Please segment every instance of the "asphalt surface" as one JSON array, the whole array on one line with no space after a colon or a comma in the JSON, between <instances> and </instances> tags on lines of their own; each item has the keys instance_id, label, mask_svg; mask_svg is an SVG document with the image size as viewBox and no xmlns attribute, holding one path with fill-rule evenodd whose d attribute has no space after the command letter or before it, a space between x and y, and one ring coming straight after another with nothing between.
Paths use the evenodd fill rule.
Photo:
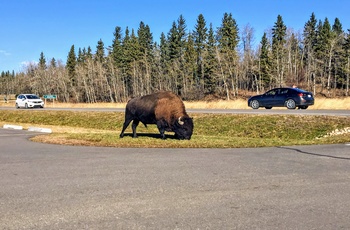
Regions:
<instances>
[{"instance_id":1,"label":"asphalt surface","mask_svg":"<svg viewBox=\"0 0 350 230\"><path fill-rule=\"evenodd\" d=\"M350 144L310 146L296 146L267 148L221 149L157 149L62 146L31 142L27 139L36 133L20 130L0 129L0 229L171 229L338 229L350 229Z\"/></svg>"},{"instance_id":2,"label":"asphalt surface","mask_svg":"<svg viewBox=\"0 0 350 230\"><path fill-rule=\"evenodd\" d=\"M185 109L189 113L204 113L227 114L273 114L296 115L316 115L339 116L350 116L350 110L312 110L314 109L298 110L300 109L291 110L284 108L278 108L266 109L262 108L258 109L252 109L247 109ZM64 108L46 107L43 109L39 109L37 108L32 110L41 111L45 111L49 110L54 111L87 111L110 112L125 112L125 108ZM0 107L0 110L16 110L16 107Z\"/></svg>"}]
</instances>

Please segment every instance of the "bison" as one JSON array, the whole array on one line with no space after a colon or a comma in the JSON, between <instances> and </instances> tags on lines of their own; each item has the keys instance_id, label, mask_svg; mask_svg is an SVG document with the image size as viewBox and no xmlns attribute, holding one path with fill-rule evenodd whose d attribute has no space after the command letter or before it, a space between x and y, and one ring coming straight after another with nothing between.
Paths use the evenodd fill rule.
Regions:
<instances>
[{"instance_id":1,"label":"bison","mask_svg":"<svg viewBox=\"0 0 350 230\"><path fill-rule=\"evenodd\" d=\"M193 119L189 117L185 110L185 106L180 97L171 92L159 92L147 95L130 99L126 105L125 114L125 119L121 133L120 138L124 137L124 132L132 120L133 121L132 126L133 137L137 138L136 129L140 121L142 123L147 127L147 124L156 124L162 139L166 139L164 132L166 131L175 132L175 137L182 140L185 139L190 141L193 131Z\"/></svg>"}]
</instances>

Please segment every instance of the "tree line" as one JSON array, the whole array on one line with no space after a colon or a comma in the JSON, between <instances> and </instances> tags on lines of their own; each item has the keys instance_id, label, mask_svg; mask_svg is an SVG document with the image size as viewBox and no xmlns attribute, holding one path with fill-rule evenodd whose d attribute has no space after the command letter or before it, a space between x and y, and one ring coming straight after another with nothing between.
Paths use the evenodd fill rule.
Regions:
<instances>
[{"instance_id":1,"label":"tree line","mask_svg":"<svg viewBox=\"0 0 350 230\"><path fill-rule=\"evenodd\" d=\"M315 14L311 14L310 19L306 22L302 32L296 32L285 25L282 16L278 15L273 27L261 36L260 44L254 48L254 29L248 24L239 31L237 23L230 13L224 13L220 26L214 29L211 23L208 25L203 15L199 15L193 30L188 30L185 18L181 15L172 25L168 33L161 33L159 43L155 42L149 26L141 21L137 30L126 28L124 32L117 26L114 31L114 38L110 46L106 46L101 38L97 43L95 52L90 47L76 48L73 44L69 50L66 63L54 59L46 59L42 51L38 63L31 63L20 73L2 72L0 78L1 85L0 92L7 94L16 94L28 92L40 95L51 94L57 95L59 100L65 102L124 102L130 97L143 95L162 90L170 90L187 100L202 100L209 97L214 97L230 99L252 93L260 93L271 88L295 84L304 89L311 91L316 95L322 95L330 97L349 96L350 48L350 30L344 31L340 21L337 17L332 25L327 19L317 20Z\"/></svg>"}]
</instances>

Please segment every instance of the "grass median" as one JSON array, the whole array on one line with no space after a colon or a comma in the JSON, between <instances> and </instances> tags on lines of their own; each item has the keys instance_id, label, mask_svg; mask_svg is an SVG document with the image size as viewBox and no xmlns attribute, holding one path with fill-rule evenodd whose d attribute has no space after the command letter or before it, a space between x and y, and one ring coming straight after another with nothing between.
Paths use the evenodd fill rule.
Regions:
<instances>
[{"instance_id":1,"label":"grass median","mask_svg":"<svg viewBox=\"0 0 350 230\"><path fill-rule=\"evenodd\" d=\"M131 126L127 128L125 138L118 138L124 119L124 113L114 112L91 112L35 110L1 110L0 115L0 125L9 124L22 125L25 129L31 126L38 126L52 129L54 133L36 136L31 140L46 143L77 145L125 147L140 147L203 148L226 148L257 147L297 145L343 143L350 142L350 135L349 131L350 123L350 117L317 116L303 115L252 115L242 114L238 115L232 114L190 114L194 120L194 131L191 141L173 139L173 132L166 133L168 138L164 140L160 139L159 133L155 125L148 125L148 129L141 124L137 127L138 138L131 138Z\"/></svg>"}]
</instances>

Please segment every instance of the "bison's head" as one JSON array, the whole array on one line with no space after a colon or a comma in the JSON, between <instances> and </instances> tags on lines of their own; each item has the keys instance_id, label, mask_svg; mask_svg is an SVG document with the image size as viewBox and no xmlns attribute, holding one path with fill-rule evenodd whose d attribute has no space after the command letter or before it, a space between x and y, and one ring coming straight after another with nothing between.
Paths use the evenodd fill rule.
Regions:
<instances>
[{"instance_id":1,"label":"bison's head","mask_svg":"<svg viewBox=\"0 0 350 230\"><path fill-rule=\"evenodd\" d=\"M193 132L193 119L187 116L182 116L184 117L179 117L178 120L177 120L174 128L175 136L179 139L184 140L182 139L190 140Z\"/></svg>"}]
</instances>

